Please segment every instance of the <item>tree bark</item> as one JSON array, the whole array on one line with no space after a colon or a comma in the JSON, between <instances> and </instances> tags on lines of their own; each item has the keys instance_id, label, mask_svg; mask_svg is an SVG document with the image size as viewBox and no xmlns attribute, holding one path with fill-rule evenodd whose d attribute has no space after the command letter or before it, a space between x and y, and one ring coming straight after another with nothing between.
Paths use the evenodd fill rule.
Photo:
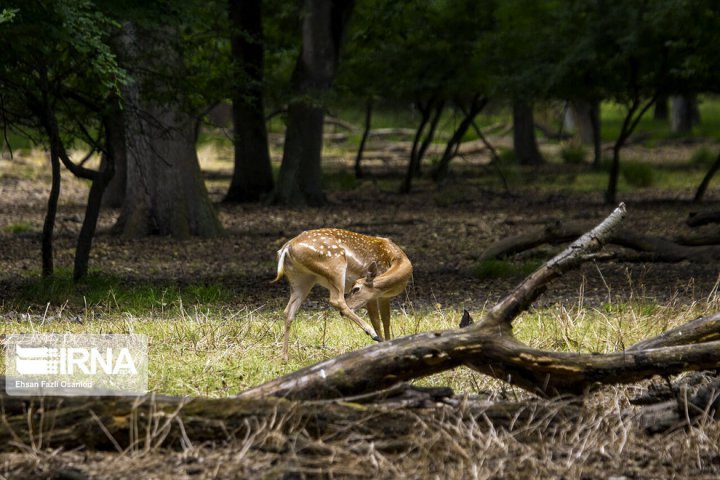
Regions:
<instances>
[{"instance_id":1,"label":"tree bark","mask_svg":"<svg viewBox=\"0 0 720 480\"><path fill-rule=\"evenodd\" d=\"M444 100L438 100L433 97L429 99L426 104L421 101L416 103L421 114L421 120L414 137L407 169L403 182L400 188L400 193L409 193L412 188L412 179L421 175L423 158L434 136L437 125L444 109Z\"/></svg>"},{"instance_id":2,"label":"tree bark","mask_svg":"<svg viewBox=\"0 0 720 480\"><path fill-rule=\"evenodd\" d=\"M597 102L593 102L584 100L574 100L567 103L569 104L566 113L566 119L565 123L569 133L572 133L580 143L587 145L594 145L594 121L593 117L598 114Z\"/></svg>"},{"instance_id":3,"label":"tree bark","mask_svg":"<svg viewBox=\"0 0 720 480\"><path fill-rule=\"evenodd\" d=\"M487 98L476 95L471 102L469 108L464 113L464 117L447 143L443 154L438 164L433 173L433 179L437 182L441 182L446 179L449 171L449 165L452 158L456 155L462 139L467 131L473 123L476 116L480 113L487 103Z\"/></svg>"},{"instance_id":4,"label":"tree bark","mask_svg":"<svg viewBox=\"0 0 720 480\"><path fill-rule=\"evenodd\" d=\"M697 189L693 201L695 203L700 203L703 198L708 186L709 186L710 182L720 168L720 152L715 161L704 177Z\"/></svg>"},{"instance_id":5,"label":"tree bark","mask_svg":"<svg viewBox=\"0 0 720 480\"><path fill-rule=\"evenodd\" d=\"M213 206L210 201L198 161L195 143L196 128L194 118L182 109L182 98L151 99L151 93L146 85L146 80L143 76L126 89L124 101L127 147L127 185L125 198L115 230L126 237L135 238L154 234L185 238L192 236L213 237L222 234L222 229ZM161 66L175 71L180 68L179 54L173 52L171 38L174 32L156 32L154 37L131 25L126 25L127 35L136 41L132 43L137 51L128 52L131 57L141 51L144 56L137 61L150 63L142 66L152 71L160 60L167 63Z\"/></svg>"},{"instance_id":6,"label":"tree bark","mask_svg":"<svg viewBox=\"0 0 720 480\"><path fill-rule=\"evenodd\" d=\"M532 105L522 100L515 100L513 103L513 143L515 155L520 165L538 165L544 163L538 147L536 139Z\"/></svg>"},{"instance_id":7,"label":"tree bark","mask_svg":"<svg viewBox=\"0 0 720 480\"><path fill-rule=\"evenodd\" d=\"M693 97L686 95L677 95L671 97L671 131L676 134L688 134L691 132L694 122L693 115L693 111L695 99Z\"/></svg>"},{"instance_id":8,"label":"tree bark","mask_svg":"<svg viewBox=\"0 0 720 480\"><path fill-rule=\"evenodd\" d=\"M356 156L354 168L355 176L358 180L363 177L363 171L361 165L363 155L366 143L370 133L372 116L373 103L372 99L368 99L366 102L364 126L363 132Z\"/></svg>"},{"instance_id":9,"label":"tree bark","mask_svg":"<svg viewBox=\"0 0 720 480\"><path fill-rule=\"evenodd\" d=\"M341 43L354 5L354 0L339 0L327 1L305 0L302 33L302 48L291 79L292 90L295 97L289 104L287 126L282 163L272 202L287 205L320 205L326 201L321 182L322 169L321 164L322 138L324 118L323 96L331 87L337 68Z\"/></svg>"},{"instance_id":10,"label":"tree bark","mask_svg":"<svg viewBox=\"0 0 720 480\"><path fill-rule=\"evenodd\" d=\"M228 8L232 31L231 36L231 50L233 59L234 83L232 98L233 133L235 162L233 174L229 188L224 200L228 202L254 202L271 193L274 188L264 111L264 99L263 90L264 46L262 25L261 0L229 0Z\"/></svg>"},{"instance_id":11,"label":"tree bark","mask_svg":"<svg viewBox=\"0 0 720 480\"><path fill-rule=\"evenodd\" d=\"M617 190L617 186L620 170L620 152L630 136L637 126L639 122L647 111L655 103L657 96L653 97L644 104L640 97L636 96L628 107L621 129L613 146L613 155L609 177L608 184L605 195L605 200L606 204L613 204L616 202Z\"/></svg>"},{"instance_id":12,"label":"tree bark","mask_svg":"<svg viewBox=\"0 0 720 480\"><path fill-rule=\"evenodd\" d=\"M53 236L61 183L60 163L58 147L51 141L50 155L51 169L51 188L48 200L48 204L43 226L41 241L42 269L42 277L48 277L54 274Z\"/></svg>"},{"instance_id":13,"label":"tree bark","mask_svg":"<svg viewBox=\"0 0 720 480\"><path fill-rule=\"evenodd\" d=\"M90 253L102 204L104 194L115 173L115 161L118 155L114 149L118 143L115 138L118 131L122 131L122 116L117 115L117 111L103 117L103 123L105 131L105 150L101 156L101 163L98 170L92 173L92 181L86 207L85 214L76 246L73 277L75 281L87 276L89 265ZM121 151L120 155L124 155L124 145L120 145Z\"/></svg>"},{"instance_id":14,"label":"tree bark","mask_svg":"<svg viewBox=\"0 0 720 480\"><path fill-rule=\"evenodd\" d=\"M107 150L112 152L112 160L114 173L107 186L102 197L102 206L109 208L120 208L123 204L127 182L127 163L124 112L118 109L113 119L106 123L106 140ZM104 161L110 161L109 158ZM108 156L104 152L103 155Z\"/></svg>"},{"instance_id":15,"label":"tree bark","mask_svg":"<svg viewBox=\"0 0 720 480\"><path fill-rule=\"evenodd\" d=\"M38 449L66 449L82 448L88 451L152 451L157 448L181 450L206 442L216 444L240 439L249 449L255 436L261 437L252 448L267 450L268 444L262 442L264 434L270 434L276 443L279 438L292 437L294 442L310 437L325 440L345 433L355 436L358 430L369 432L377 438L413 444L413 438L426 430L418 431L418 408L424 423L472 422L479 426L521 431L543 432L551 430L560 424L580 417L582 409L578 402L534 400L519 402L493 402L481 400L446 398L453 393L443 388L425 389L405 385L370 396L352 398L347 401L293 402L278 398L240 400L236 398L214 399L147 395L143 397L50 397L34 398L5 396L4 378L0 375L0 404L2 408L3 426L0 430L0 452L13 452L21 445L32 446ZM437 408L445 402L448 408Z\"/></svg>"}]
</instances>

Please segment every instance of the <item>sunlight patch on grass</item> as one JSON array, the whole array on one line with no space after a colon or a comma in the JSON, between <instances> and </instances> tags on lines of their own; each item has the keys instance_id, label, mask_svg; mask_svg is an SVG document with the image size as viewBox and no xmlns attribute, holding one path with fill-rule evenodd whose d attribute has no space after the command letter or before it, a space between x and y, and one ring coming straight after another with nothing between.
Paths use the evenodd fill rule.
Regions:
<instances>
[{"instance_id":1,"label":"sunlight patch on grass","mask_svg":"<svg viewBox=\"0 0 720 480\"><path fill-rule=\"evenodd\" d=\"M74 312L65 305L33 313L3 313L0 334L39 332L70 333L134 333L147 335L149 342L149 388L157 393L217 397L228 396L295 370L372 344L371 340L352 323L342 318L327 305L301 309L290 331L290 356L288 364L282 363L283 321L282 304L268 305L258 309L185 303L181 297L166 296L162 301L167 308L152 307L141 313L132 313L127 310L97 306L84 312ZM618 352L636 342L717 308L720 301L709 299L707 304L661 305L650 302L613 303L591 308L578 304L557 304L523 313L513 324L518 338L533 348L573 352ZM401 309L396 304L393 308L392 327L394 337L429 331L457 328L462 312L438 306L416 310L411 306ZM459 393L475 394L505 388L501 383L466 368L459 368L417 380L416 384L428 386L449 386ZM472 316L479 321L482 311L474 311Z\"/></svg>"}]
</instances>

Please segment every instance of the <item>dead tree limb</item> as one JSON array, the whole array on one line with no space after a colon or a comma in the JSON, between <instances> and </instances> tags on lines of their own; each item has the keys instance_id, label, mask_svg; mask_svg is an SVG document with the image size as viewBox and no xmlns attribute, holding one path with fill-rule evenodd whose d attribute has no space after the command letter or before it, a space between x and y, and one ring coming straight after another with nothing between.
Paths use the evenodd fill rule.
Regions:
<instances>
[{"instance_id":1,"label":"dead tree limb","mask_svg":"<svg viewBox=\"0 0 720 480\"><path fill-rule=\"evenodd\" d=\"M279 438L305 436L321 439L339 435L350 430L367 434L379 439L412 437L418 434L417 409L422 409L426 421L435 418L441 422L453 417L460 421L474 421L513 431L543 432L563 422L580 418L583 409L577 402L561 401L490 402L446 397L452 393L447 389L420 389L404 385L374 397L345 399L341 402L292 402L278 398L240 400L235 398L217 399L146 395L142 397L5 397L3 380L0 376L0 451L84 448L88 450L151 451L155 448L184 449L205 443L216 445L237 439L245 442L271 428ZM255 448L266 448L261 441Z\"/></svg>"},{"instance_id":2,"label":"dead tree limb","mask_svg":"<svg viewBox=\"0 0 720 480\"><path fill-rule=\"evenodd\" d=\"M715 237L666 239L662 237L647 235L628 230L618 229L607 239L607 243L623 247L633 252L620 255L623 260L630 261L651 261L674 262L686 261L695 262L705 262L720 259L720 245L711 243ZM489 246L480 256L480 260L502 257L523 252L544 244L560 244L565 243L580 235L589 228L589 224L582 222L561 222L557 221L537 229L497 241Z\"/></svg>"}]
</instances>

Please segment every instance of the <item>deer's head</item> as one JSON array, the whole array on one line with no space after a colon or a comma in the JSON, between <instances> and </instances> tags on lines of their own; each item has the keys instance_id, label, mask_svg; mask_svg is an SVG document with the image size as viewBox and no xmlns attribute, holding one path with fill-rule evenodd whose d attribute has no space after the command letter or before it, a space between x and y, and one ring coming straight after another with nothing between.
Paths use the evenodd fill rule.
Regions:
<instances>
[{"instance_id":1,"label":"deer's head","mask_svg":"<svg viewBox=\"0 0 720 480\"><path fill-rule=\"evenodd\" d=\"M366 272L365 276L357 280L350 291L349 295L346 299L346 303L351 310L354 310L366 304L370 301L380 296L381 290L375 287L374 286L374 280L378 273L377 263L373 260L366 268Z\"/></svg>"}]
</instances>

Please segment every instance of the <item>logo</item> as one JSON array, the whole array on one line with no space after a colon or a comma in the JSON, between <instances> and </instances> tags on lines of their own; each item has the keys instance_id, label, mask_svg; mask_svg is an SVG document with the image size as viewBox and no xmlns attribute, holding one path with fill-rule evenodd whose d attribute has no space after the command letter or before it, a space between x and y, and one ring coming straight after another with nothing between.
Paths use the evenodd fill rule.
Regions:
<instances>
[{"instance_id":1,"label":"logo","mask_svg":"<svg viewBox=\"0 0 720 480\"><path fill-rule=\"evenodd\" d=\"M147 340L144 335L22 334L9 336L6 341L6 390L9 395L120 395L143 394L147 389Z\"/></svg>"}]
</instances>

